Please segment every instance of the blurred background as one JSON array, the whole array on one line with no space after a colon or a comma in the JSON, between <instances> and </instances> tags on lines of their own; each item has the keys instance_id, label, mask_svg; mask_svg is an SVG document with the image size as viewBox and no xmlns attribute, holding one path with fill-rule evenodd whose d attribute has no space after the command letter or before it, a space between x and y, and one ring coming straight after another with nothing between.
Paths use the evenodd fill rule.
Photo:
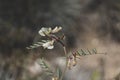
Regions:
<instances>
[{"instance_id":1,"label":"blurred background","mask_svg":"<svg viewBox=\"0 0 120 80\"><path fill-rule=\"evenodd\" d=\"M62 46L56 45L56 49L50 50L44 50L41 48L36 49L32 50L27 50L26 47L41 39L39 35L38 36L38 31L43 27L50 27L54 28L56 26L62 26L63 28L63 32L66 36L66 39L65 44L66 44L69 51L71 51L75 49L89 49L96 48L99 53L107 53L107 55L93 55L84 57L80 60L78 62L77 66L75 67L71 70L67 71L64 80L120 80L119 73L120 75L120 0L56 0L4 0L0 0L0 80L50 80L48 77L48 79L43 76L43 78L40 77L41 72L41 68L40 67L36 62L36 60L43 56L47 59L54 64L62 63L65 61L62 61L59 57L63 55L63 51L61 47Z\"/></svg>"}]
</instances>

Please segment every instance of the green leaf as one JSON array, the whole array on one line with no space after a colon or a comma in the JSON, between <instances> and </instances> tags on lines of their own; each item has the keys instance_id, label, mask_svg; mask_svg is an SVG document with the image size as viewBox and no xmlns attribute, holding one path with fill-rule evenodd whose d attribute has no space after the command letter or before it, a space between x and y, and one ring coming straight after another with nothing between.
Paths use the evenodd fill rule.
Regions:
<instances>
[{"instance_id":1,"label":"green leaf","mask_svg":"<svg viewBox=\"0 0 120 80\"><path fill-rule=\"evenodd\" d=\"M91 55L92 54L90 50L87 49L88 53Z\"/></svg>"},{"instance_id":2,"label":"green leaf","mask_svg":"<svg viewBox=\"0 0 120 80\"><path fill-rule=\"evenodd\" d=\"M92 53L97 54L97 50L95 48L91 50L94 52Z\"/></svg>"},{"instance_id":3,"label":"green leaf","mask_svg":"<svg viewBox=\"0 0 120 80\"><path fill-rule=\"evenodd\" d=\"M85 51L82 49L81 50L83 56L87 55Z\"/></svg>"},{"instance_id":4,"label":"green leaf","mask_svg":"<svg viewBox=\"0 0 120 80\"><path fill-rule=\"evenodd\" d=\"M75 52L80 56L81 56L81 55L80 51Z\"/></svg>"},{"instance_id":5,"label":"green leaf","mask_svg":"<svg viewBox=\"0 0 120 80\"><path fill-rule=\"evenodd\" d=\"M42 58L39 63L44 70L48 71L49 69L48 65L43 58Z\"/></svg>"},{"instance_id":6,"label":"green leaf","mask_svg":"<svg viewBox=\"0 0 120 80\"><path fill-rule=\"evenodd\" d=\"M88 55L97 54L97 50L96 49L88 50L89 49L85 50L81 49L80 51L76 51L76 53L80 56L84 56Z\"/></svg>"}]
</instances>

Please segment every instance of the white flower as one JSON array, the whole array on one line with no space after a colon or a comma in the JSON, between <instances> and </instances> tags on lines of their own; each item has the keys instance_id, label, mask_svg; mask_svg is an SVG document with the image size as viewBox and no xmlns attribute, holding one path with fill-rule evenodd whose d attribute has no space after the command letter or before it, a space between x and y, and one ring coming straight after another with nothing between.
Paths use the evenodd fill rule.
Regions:
<instances>
[{"instance_id":1,"label":"white flower","mask_svg":"<svg viewBox=\"0 0 120 80\"><path fill-rule=\"evenodd\" d=\"M44 36L48 35L52 33L56 33L60 31L62 28L63 27L56 27L52 30L51 28L44 28L44 27L40 29L38 33L42 36Z\"/></svg>"},{"instance_id":2,"label":"white flower","mask_svg":"<svg viewBox=\"0 0 120 80\"><path fill-rule=\"evenodd\" d=\"M54 40L50 41L47 41L43 43L42 44L43 47L49 49L53 49L54 47L53 42L54 44Z\"/></svg>"},{"instance_id":3,"label":"white flower","mask_svg":"<svg viewBox=\"0 0 120 80\"><path fill-rule=\"evenodd\" d=\"M61 30L62 28L63 27L58 27L56 26L52 31L52 33L55 33Z\"/></svg>"},{"instance_id":4,"label":"white flower","mask_svg":"<svg viewBox=\"0 0 120 80\"><path fill-rule=\"evenodd\" d=\"M40 29L38 33L42 36L45 36L50 34L52 30L51 28L44 28L44 27Z\"/></svg>"},{"instance_id":5,"label":"white flower","mask_svg":"<svg viewBox=\"0 0 120 80\"><path fill-rule=\"evenodd\" d=\"M52 80L58 80L58 77L52 77Z\"/></svg>"}]
</instances>

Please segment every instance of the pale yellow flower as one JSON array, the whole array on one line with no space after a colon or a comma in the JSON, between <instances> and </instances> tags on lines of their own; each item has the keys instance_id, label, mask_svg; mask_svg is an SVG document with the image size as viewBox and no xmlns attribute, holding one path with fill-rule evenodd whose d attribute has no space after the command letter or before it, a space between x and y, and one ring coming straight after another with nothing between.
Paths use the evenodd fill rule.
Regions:
<instances>
[{"instance_id":1,"label":"pale yellow flower","mask_svg":"<svg viewBox=\"0 0 120 80\"><path fill-rule=\"evenodd\" d=\"M42 36L45 36L50 34L52 30L51 28L44 28L44 27L40 29L38 33Z\"/></svg>"},{"instance_id":2,"label":"pale yellow flower","mask_svg":"<svg viewBox=\"0 0 120 80\"><path fill-rule=\"evenodd\" d=\"M58 27L56 26L52 31L52 33L56 33L60 31L62 28L63 27Z\"/></svg>"},{"instance_id":3,"label":"pale yellow flower","mask_svg":"<svg viewBox=\"0 0 120 80\"><path fill-rule=\"evenodd\" d=\"M54 40L50 41L47 41L43 43L42 44L43 48L44 48L47 49L45 48L49 49L53 49L54 47L53 43L54 45Z\"/></svg>"},{"instance_id":4,"label":"pale yellow flower","mask_svg":"<svg viewBox=\"0 0 120 80\"><path fill-rule=\"evenodd\" d=\"M51 28L44 28L44 27L40 29L38 33L42 36L50 35L51 33L55 33L59 32L62 28L63 27L56 27L52 30Z\"/></svg>"}]
</instances>

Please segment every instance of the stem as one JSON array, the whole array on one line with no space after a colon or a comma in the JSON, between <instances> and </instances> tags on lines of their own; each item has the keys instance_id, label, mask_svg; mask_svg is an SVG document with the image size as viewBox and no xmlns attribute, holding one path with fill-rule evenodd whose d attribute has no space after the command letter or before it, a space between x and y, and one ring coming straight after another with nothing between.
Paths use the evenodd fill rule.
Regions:
<instances>
[{"instance_id":1,"label":"stem","mask_svg":"<svg viewBox=\"0 0 120 80\"><path fill-rule=\"evenodd\" d=\"M66 47L65 46L63 47L66 58L66 64L62 74L60 78L60 80L62 80L64 76L67 69L68 60Z\"/></svg>"},{"instance_id":2,"label":"stem","mask_svg":"<svg viewBox=\"0 0 120 80\"><path fill-rule=\"evenodd\" d=\"M49 35L51 36L46 35L48 38L56 40L58 42L63 46L64 52L66 59L66 64L61 76L59 80L62 80L64 76L67 69L68 61L67 51L65 46L63 42L59 39L60 38L54 35Z\"/></svg>"},{"instance_id":3,"label":"stem","mask_svg":"<svg viewBox=\"0 0 120 80\"><path fill-rule=\"evenodd\" d=\"M66 58L67 56L67 51L65 46L63 46L64 51Z\"/></svg>"}]
</instances>

